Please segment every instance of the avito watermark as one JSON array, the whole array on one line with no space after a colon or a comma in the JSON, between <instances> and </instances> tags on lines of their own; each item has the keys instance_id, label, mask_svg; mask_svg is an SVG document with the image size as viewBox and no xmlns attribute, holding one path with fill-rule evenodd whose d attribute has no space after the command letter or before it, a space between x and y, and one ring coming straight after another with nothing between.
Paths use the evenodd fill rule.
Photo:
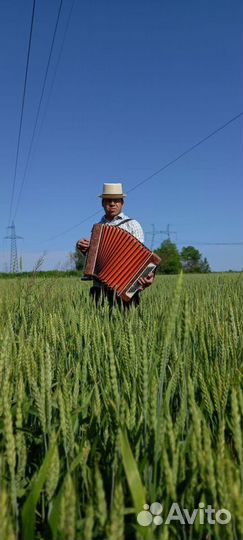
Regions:
<instances>
[{"instance_id":1,"label":"avito watermark","mask_svg":"<svg viewBox=\"0 0 243 540\"><path fill-rule=\"evenodd\" d=\"M231 520L231 512L225 508L223 508L216 510L210 505L206 505L202 502L199 503L197 508L195 508L191 511L186 508L181 508L177 502L173 502L166 516L162 516L163 510L163 503L155 502L150 505L145 504L142 511L137 514L137 522L142 526L148 526L152 524L157 525L168 525L172 522L176 521L183 525L188 524L192 526L197 518L198 518L200 524L207 523L213 525L217 523L221 525L227 525Z\"/></svg>"}]
</instances>

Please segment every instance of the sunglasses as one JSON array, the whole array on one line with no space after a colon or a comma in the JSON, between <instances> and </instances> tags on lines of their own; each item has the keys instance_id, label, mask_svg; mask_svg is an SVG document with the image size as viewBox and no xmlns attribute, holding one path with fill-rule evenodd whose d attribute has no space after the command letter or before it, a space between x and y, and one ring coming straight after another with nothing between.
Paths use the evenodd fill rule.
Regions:
<instances>
[{"instance_id":1,"label":"sunglasses","mask_svg":"<svg viewBox=\"0 0 243 540\"><path fill-rule=\"evenodd\" d=\"M121 198L107 198L103 200L105 201L104 202L109 204L110 203L112 202L117 203L123 202Z\"/></svg>"}]
</instances>

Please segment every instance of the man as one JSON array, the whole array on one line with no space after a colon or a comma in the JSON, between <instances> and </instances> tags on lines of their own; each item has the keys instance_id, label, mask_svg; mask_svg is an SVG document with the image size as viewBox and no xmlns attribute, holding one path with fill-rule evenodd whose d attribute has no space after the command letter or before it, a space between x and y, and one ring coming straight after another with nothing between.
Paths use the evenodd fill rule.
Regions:
<instances>
[{"instance_id":1,"label":"man","mask_svg":"<svg viewBox=\"0 0 243 540\"><path fill-rule=\"evenodd\" d=\"M124 199L126 195L123 191L123 187L121 183L105 183L103 186L103 193L98 196L102 198L102 204L105 214L100 221L100 223L112 226L118 226L127 231L134 236L141 242L144 243L144 234L141 225L135 220L130 218L123 213ZM106 296L111 307L115 300L119 305L123 305L125 308L129 308L133 304L138 305L140 301L139 294L139 290L134 294L130 302L125 302L116 296L114 292L109 289L103 284L95 280L94 283L90 290L91 295L95 298L97 304L102 296ZM146 278L141 278L139 282L142 290L149 286L153 283L155 276L152 271ZM83 238L77 242L76 246L84 255L89 248L90 240Z\"/></svg>"}]
</instances>

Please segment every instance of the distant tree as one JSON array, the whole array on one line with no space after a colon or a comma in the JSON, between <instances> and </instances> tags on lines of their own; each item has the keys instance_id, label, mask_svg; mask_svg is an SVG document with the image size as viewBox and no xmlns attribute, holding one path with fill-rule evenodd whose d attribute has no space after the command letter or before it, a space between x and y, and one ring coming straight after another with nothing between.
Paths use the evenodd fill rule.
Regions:
<instances>
[{"instance_id":1,"label":"distant tree","mask_svg":"<svg viewBox=\"0 0 243 540\"><path fill-rule=\"evenodd\" d=\"M181 253L181 258L183 269L187 272L200 272L200 267L201 253L195 247L191 246L186 246L188 247L183 247Z\"/></svg>"},{"instance_id":2,"label":"distant tree","mask_svg":"<svg viewBox=\"0 0 243 540\"><path fill-rule=\"evenodd\" d=\"M70 256L71 266L77 270L82 271L84 267L84 257L81 252L77 249L76 248L74 253L70 253Z\"/></svg>"},{"instance_id":3,"label":"distant tree","mask_svg":"<svg viewBox=\"0 0 243 540\"><path fill-rule=\"evenodd\" d=\"M158 268L158 272L164 274L177 274L180 272L181 266L180 258L180 254L177 248L176 244L172 243L169 239L163 242L159 248L155 250L155 253L158 254L161 259L161 262Z\"/></svg>"},{"instance_id":4,"label":"distant tree","mask_svg":"<svg viewBox=\"0 0 243 540\"><path fill-rule=\"evenodd\" d=\"M23 258L24 257L20 256L19 261L19 269L22 274L23 271Z\"/></svg>"},{"instance_id":5,"label":"distant tree","mask_svg":"<svg viewBox=\"0 0 243 540\"><path fill-rule=\"evenodd\" d=\"M181 251L181 260L182 266L185 272L192 273L206 273L211 271L209 264L206 258L202 258L202 254L193 246L186 246L188 247L183 247Z\"/></svg>"},{"instance_id":6,"label":"distant tree","mask_svg":"<svg viewBox=\"0 0 243 540\"><path fill-rule=\"evenodd\" d=\"M205 256L201 262L201 273L207 273L211 272L211 270L210 266L206 257Z\"/></svg>"}]
</instances>

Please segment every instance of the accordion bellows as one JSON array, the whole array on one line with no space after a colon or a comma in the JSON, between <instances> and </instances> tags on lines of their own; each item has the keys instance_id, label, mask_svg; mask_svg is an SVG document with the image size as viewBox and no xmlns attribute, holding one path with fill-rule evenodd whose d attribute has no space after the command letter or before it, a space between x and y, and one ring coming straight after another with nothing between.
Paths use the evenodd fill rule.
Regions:
<instances>
[{"instance_id":1,"label":"accordion bellows","mask_svg":"<svg viewBox=\"0 0 243 540\"><path fill-rule=\"evenodd\" d=\"M87 256L84 271L84 275L88 277L93 277L105 284L110 288L116 290L117 295L126 301L130 300L135 292L140 288L138 281L140 277L145 277L149 272L153 271L160 262L160 258L153 253L131 234L121 228L108 225L98 224L93 227L91 236L90 245Z\"/></svg>"}]
</instances>

